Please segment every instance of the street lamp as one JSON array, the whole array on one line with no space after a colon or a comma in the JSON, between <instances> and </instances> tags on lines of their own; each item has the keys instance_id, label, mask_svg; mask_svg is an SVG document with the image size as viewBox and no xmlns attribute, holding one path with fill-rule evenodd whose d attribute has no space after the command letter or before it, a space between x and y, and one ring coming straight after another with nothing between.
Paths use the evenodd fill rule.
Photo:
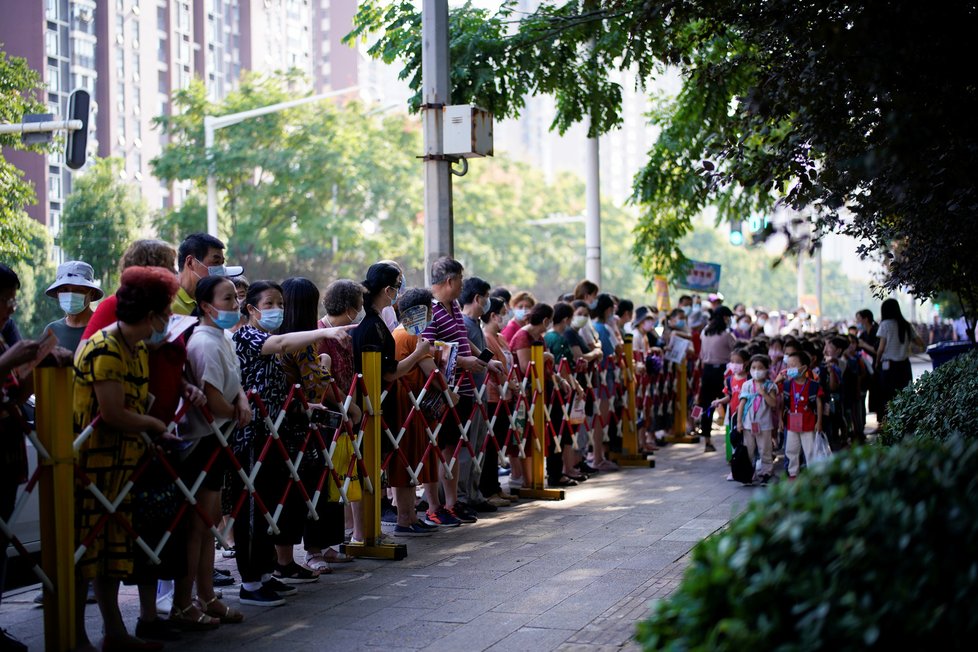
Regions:
<instances>
[{"instance_id":1,"label":"street lamp","mask_svg":"<svg viewBox=\"0 0 978 652\"><path fill-rule=\"evenodd\" d=\"M358 85L298 99L279 103L246 111L218 116L204 116L205 146L208 158L207 199L207 232L214 236L218 236L217 203L216 179L213 174L214 148L214 135L215 131L241 122L248 119L282 111L294 107L340 96L358 90Z\"/></svg>"}]
</instances>

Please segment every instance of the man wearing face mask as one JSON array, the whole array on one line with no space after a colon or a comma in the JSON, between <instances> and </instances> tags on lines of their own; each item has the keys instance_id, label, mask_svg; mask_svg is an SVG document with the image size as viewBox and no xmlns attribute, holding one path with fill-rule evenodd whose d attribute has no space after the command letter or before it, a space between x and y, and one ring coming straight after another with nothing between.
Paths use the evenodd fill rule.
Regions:
<instances>
[{"instance_id":1,"label":"man wearing face mask","mask_svg":"<svg viewBox=\"0 0 978 652\"><path fill-rule=\"evenodd\" d=\"M179 289L173 301L172 310L174 314L191 315L196 308L195 291L197 282L208 275L233 277L241 275L244 270L239 266L226 266L224 253L225 245L220 239L205 233L195 233L187 236L180 246L177 254Z\"/></svg>"},{"instance_id":2,"label":"man wearing face mask","mask_svg":"<svg viewBox=\"0 0 978 652\"><path fill-rule=\"evenodd\" d=\"M47 296L57 299L66 317L46 325L45 332L49 327L54 333L60 346L72 352L77 348L83 333L93 314L90 302L100 300L104 293L94 282L94 270L90 265L82 261L68 261L58 267L56 280L46 291Z\"/></svg>"}]
</instances>

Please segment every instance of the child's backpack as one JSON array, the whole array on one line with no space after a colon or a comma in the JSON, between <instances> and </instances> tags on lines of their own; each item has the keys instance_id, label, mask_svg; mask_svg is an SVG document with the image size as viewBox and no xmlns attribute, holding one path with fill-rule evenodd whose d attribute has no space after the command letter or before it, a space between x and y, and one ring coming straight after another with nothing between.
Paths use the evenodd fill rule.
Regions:
<instances>
[{"instance_id":1,"label":"child's backpack","mask_svg":"<svg viewBox=\"0 0 978 652\"><path fill-rule=\"evenodd\" d=\"M744 444L740 442L735 448L730 462L733 479L738 482L745 484L751 484L754 474L754 463L749 457L748 450Z\"/></svg>"}]
</instances>

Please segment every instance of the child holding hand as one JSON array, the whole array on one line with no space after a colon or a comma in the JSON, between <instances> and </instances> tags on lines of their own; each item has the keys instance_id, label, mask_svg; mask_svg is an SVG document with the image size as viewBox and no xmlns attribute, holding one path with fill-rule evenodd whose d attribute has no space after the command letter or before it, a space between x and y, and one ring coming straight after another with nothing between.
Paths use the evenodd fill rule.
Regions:
<instances>
[{"instance_id":1,"label":"child holding hand","mask_svg":"<svg viewBox=\"0 0 978 652\"><path fill-rule=\"evenodd\" d=\"M823 393L817 380L813 380L808 372L810 357L803 351L795 350L788 355L786 369L774 380L782 388L785 408L787 409L785 451L789 461L788 470L789 481L796 478L800 468L800 453L804 452L806 460L810 460L813 452L815 431L822 431Z\"/></svg>"},{"instance_id":2,"label":"child holding hand","mask_svg":"<svg viewBox=\"0 0 978 652\"><path fill-rule=\"evenodd\" d=\"M729 463L733 453L733 444L731 440L731 433L738 428L739 422L737 418L741 388L746 381L750 378L747 363L749 356L746 349L739 348L732 351L724 380L723 397L713 401L710 406L714 409L721 405L727 406L725 419L726 433L726 458Z\"/></svg>"}]
</instances>

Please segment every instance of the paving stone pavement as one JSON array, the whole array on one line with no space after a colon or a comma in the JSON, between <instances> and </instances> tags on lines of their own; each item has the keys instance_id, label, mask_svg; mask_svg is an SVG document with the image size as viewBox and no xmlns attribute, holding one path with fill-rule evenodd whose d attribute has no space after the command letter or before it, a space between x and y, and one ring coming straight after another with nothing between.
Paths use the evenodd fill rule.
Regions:
<instances>
[{"instance_id":1,"label":"paving stone pavement","mask_svg":"<svg viewBox=\"0 0 978 652\"><path fill-rule=\"evenodd\" d=\"M650 604L669 595L678 585L692 549L698 541L723 528L761 488L750 489L725 480L728 469L721 453L703 454L701 445L672 445L658 452L656 469L634 468L595 477L578 487L568 489L565 501L523 501L474 523L430 537L407 540L408 557L400 562L365 560L334 566L334 572L313 584L302 585L285 607L270 609L242 606L247 621L203 634L188 634L165 648L191 652L221 650L267 652L327 650L495 650L514 651L638 649L633 637L635 623L647 615ZM42 610L31 604L37 588L7 593L0 608L0 624L35 650L43 650ZM123 587L120 603L127 623L133 628L138 614L135 587ZM89 635L97 640L101 631L96 607L90 605L86 614ZM225 589L225 602L237 609L237 586ZM218 559L218 565L236 571L232 560Z\"/></svg>"}]
</instances>

